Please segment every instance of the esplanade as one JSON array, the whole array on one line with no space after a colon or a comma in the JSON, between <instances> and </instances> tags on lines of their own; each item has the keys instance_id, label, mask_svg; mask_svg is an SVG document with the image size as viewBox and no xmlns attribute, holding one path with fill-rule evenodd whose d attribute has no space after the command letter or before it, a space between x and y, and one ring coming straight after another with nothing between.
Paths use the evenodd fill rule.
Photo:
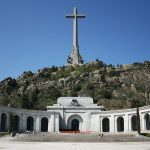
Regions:
<instances>
[{"instance_id":1,"label":"esplanade","mask_svg":"<svg viewBox=\"0 0 150 150\"><path fill-rule=\"evenodd\" d=\"M103 106L98 106L93 103L93 99L90 97L61 97L57 99L57 103L52 106L47 106L47 111L31 110L21 109L9 107L0 106L0 131L8 131L10 124L10 114L13 114L13 130L19 132L31 131L38 132L47 132L54 133L52 132L70 131L74 131L89 132L93 133L102 132L115 133L119 132L124 133L132 133L137 131L137 112L136 108L118 110L106 111ZM150 132L150 106L145 106L143 107L139 107L140 123L141 132Z\"/></svg>"}]
</instances>

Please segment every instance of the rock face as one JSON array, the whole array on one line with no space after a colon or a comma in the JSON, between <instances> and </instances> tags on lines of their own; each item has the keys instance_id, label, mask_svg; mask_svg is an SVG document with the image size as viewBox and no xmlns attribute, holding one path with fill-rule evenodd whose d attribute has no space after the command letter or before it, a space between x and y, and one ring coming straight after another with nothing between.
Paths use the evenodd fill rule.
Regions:
<instances>
[{"instance_id":1,"label":"rock face","mask_svg":"<svg viewBox=\"0 0 150 150\"><path fill-rule=\"evenodd\" d=\"M76 66L58 67L60 68L54 66L50 68L45 68L41 69L36 73L32 73L31 71L25 72L20 76L16 79L12 79L11 77L7 78L0 82L0 105L10 105L16 107L20 107L32 109L45 109L47 105L51 105L55 103L58 97L63 96L88 96L93 98L95 103L97 103L106 107L106 109L113 109L134 107L137 105L146 105L150 103L150 70L149 68L150 64L147 60L144 64L139 63L135 63L126 67L121 65L117 67L113 67L112 65L106 65L101 61L97 60L94 62L88 63L82 66Z\"/></svg>"}]
</instances>

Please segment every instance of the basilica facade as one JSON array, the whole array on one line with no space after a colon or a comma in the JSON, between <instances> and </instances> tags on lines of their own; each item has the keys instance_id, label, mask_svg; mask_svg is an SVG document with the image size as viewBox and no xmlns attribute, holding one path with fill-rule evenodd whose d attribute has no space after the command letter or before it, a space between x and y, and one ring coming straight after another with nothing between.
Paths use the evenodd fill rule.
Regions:
<instances>
[{"instance_id":1,"label":"basilica facade","mask_svg":"<svg viewBox=\"0 0 150 150\"><path fill-rule=\"evenodd\" d=\"M102 132L113 133L132 133L137 131L137 113L136 108L130 109L114 110L110 111L106 111L103 106L98 106L93 103L93 99L89 97L61 97L57 99L57 103L52 106L47 106L47 111L32 110L20 109L10 107L6 107L0 106L0 131L8 131L10 123L10 114L13 114L13 130L19 132L33 131L36 132L49 132L49 133L69 131L77 131L85 133L98 133ZM150 106L139 107L140 122L141 132L150 132Z\"/></svg>"}]
</instances>

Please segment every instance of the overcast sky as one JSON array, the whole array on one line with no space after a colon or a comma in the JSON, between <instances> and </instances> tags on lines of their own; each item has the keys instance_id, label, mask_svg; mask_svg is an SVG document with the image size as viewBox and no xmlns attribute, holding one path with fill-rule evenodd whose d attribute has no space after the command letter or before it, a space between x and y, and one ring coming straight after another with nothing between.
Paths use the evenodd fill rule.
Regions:
<instances>
[{"instance_id":1,"label":"overcast sky","mask_svg":"<svg viewBox=\"0 0 150 150\"><path fill-rule=\"evenodd\" d=\"M72 19L66 19L64 15L73 13L73 7L77 6L79 14L86 14L86 19L79 20L79 42L80 52L86 62L93 61L98 58L108 64L127 64L135 62L142 62L145 60L149 60L150 54L150 0L0 0L0 81L9 76L16 78L23 73L23 71L29 71L35 72L39 69L45 67L51 67L52 65L61 66L66 64L66 60L72 49Z\"/></svg>"}]
</instances>

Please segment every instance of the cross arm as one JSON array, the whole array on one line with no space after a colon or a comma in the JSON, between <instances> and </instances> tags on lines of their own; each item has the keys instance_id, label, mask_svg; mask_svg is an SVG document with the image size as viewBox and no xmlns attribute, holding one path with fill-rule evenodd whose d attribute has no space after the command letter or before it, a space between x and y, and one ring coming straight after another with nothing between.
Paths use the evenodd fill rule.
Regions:
<instances>
[{"instance_id":1,"label":"cross arm","mask_svg":"<svg viewBox=\"0 0 150 150\"><path fill-rule=\"evenodd\" d=\"M66 18L74 18L74 15L66 15Z\"/></svg>"},{"instance_id":2,"label":"cross arm","mask_svg":"<svg viewBox=\"0 0 150 150\"><path fill-rule=\"evenodd\" d=\"M86 18L86 16L84 15L78 15L77 18Z\"/></svg>"}]
</instances>

